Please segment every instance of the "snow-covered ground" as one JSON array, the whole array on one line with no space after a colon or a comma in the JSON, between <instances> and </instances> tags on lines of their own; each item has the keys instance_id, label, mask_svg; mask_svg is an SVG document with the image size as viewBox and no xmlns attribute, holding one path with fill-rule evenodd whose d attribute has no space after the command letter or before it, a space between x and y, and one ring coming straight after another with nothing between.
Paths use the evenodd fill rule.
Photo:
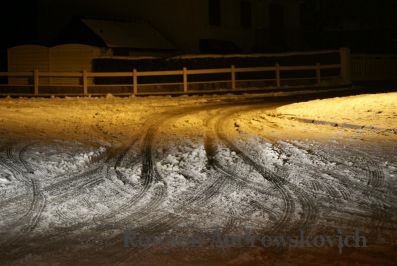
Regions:
<instances>
[{"instance_id":1,"label":"snow-covered ground","mask_svg":"<svg viewBox=\"0 0 397 266\"><path fill-rule=\"evenodd\" d=\"M397 93L385 93L381 94L364 95L318 100L307 103L303 102L284 106L277 108L277 114L293 119L296 118L305 119L313 123L316 122L336 126L349 127L353 129L359 129L374 130L384 134L389 134L392 136L396 134L397 116Z\"/></svg>"},{"instance_id":2,"label":"snow-covered ground","mask_svg":"<svg viewBox=\"0 0 397 266\"><path fill-rule=\"evenodd\" d=\"M271 260L276 264L304 262L324 264L324 258L336 258L338 247L319 254L317 249L304 249L305 257L294 249L241 248L237 251L204 249L185 252L184 247L171 251L172 256L147 248L126 249L122 246L126 231L152 237L160 235L170 238L198 233L211 242L213 235L243 235L249 232L257 237L268 235L298 236L302 230L309 236L335 235L336 229L350 234L358 228L369 241L366 249L354 249L336 259L353 263L394 264L392 250L395 246L397 211L397 93L336 98L291 104L291 98L276 103L263 95L124 98L109 97L104 98L0 99L0 248L3 264L106 264L155 264L160 262L174 265L233 264L262 265L264 260Z\"/></svg>"}]
</instances>

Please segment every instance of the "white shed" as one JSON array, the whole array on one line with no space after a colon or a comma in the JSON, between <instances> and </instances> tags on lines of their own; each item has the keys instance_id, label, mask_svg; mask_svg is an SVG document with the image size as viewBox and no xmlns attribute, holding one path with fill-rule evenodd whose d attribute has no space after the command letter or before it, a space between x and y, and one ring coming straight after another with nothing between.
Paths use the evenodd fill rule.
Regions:
<instances>
[{"instance_id":1,"label":"white shed","mask_svg":"<svg viewBox=\"0 0 397 266\"><path fill-rule=\"evenodd\" d=\"M87 45L77 44L66 44L53 47L49 49L49 66L50 72L73 72L86 70L87 71L92 71L92 59L102 56L106 53L106 49ZM80 78L58 78L52 77L49 84L77 85L82 83Z\"/></svg>"},{"instance_id":2,"label":"white shed","mask_svg":"<svg viewBox=\"0 0 397 266\"><path fill-rule=\"evenodd\" d=\"M14 47L8 49L8 72L27 72L32 71L35 69L45 72L49 71L49 48L44 46L36 45L22 45ZM10 77L8 80L9 84L14 85L26 85L31 84L28 77Z\"/></svg>"},{"instance_id":3,"label":"white shed","mask_svg":"<svg viewBox=\"0 0 397 266\"><path fill-rule=\"evenodd\" d=\"M102 48L81 44L64 44L48 48L44 46L34 45L22 45L14 47L8 49L8 72L28 72L33 71L36 69L40 72L73 72L86 70L91 72L92 68L92 59L106 54L106 48ZM53 77L49 78L40 78L40 85L54 85L58 84L67 85L77 85L81 84L80 78L62 78ZM9 85L26 85L31 84L28 78L22 77L9 78Z\"/></svg>"}]
</instances>

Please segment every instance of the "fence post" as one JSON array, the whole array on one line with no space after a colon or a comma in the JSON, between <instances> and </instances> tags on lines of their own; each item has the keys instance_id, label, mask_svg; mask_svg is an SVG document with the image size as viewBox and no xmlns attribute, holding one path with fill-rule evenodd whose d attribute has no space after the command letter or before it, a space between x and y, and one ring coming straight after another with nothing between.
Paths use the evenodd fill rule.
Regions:
<instances>
[{"instance_id":1,"label":"fence post","mask_svg":"<svg viewBox=\"0 0 397 266\"><path fill-rule=\"evenodd\" d=\"M36 97L39 93L39 70L37 69L35 69L33 74L34 88L34 95L36 95Z\"/></svg>"},{"instance_id":2,"label":"fence post","mask_svg":"<svg viewBox=\"0 0 397 266\"><path fill-rule=\"evenodd\" d=\"M341 48L339 49L340 55L341 73L341 78L346 82L351 82L351 75L352 71L351 58L350 49L348 48Z\"/></svg>"},{"instance_id":3,"label":"fence post","mask_svg":"<svg viewBox=\"0 0 397 266\"><path fill-rule=\"evenodd\" d=\"M185 66L183 69L183 83L184 93L187 93L188 91L188 82L187 73L187 69Z\"/></svg>"},{"instance_id":4,"label":"fence post","mask_svg":"<svg viewBox=\"0 0 397 266\"><path fill-rule=\"evenodd\" d=\"M137 71L135 67L133 70L133 95L137 95L138 91L138 82Z\"/></svg>"},{"instance_id":5,"label":"fence post","mask_svg":"<svg viewBox=\"0 0 397 266\"><path fill-rule=\"evenodd\" d=\"M280 67L279 63L276 63L275 67L276 73L276 83L278 88L281 87L281 82L280 78L281 80L280 75L281 77L280 72Z\"/></svg>"},{"instance_id":6,"label":"fence post","mask_svg":"<svg viewBox=\"0 0 397 266\"><path fill-rule=\"evenodd\" d=\"M233 65L231 65L231 78L232 90L235 90L236 88L236 79L235 66Z\"/></svg>"},{"instance_id":7,"label":"fence post","mask_svg":"<svg viewBox=\"0 0 397 266\"><path fill-rule=\"evenodd\" d=\"M83 73L83 92L84 96L87 96L88 94L88 75L86 70L84 70Z\"/></svg>"},{"instance_id":8,"label":"fence post","mask_svg":"<svg viewBox=\"0 0 397 266\"><path fill-rule=\"evenodd\" d=\"M317 85L320 85L321 83L321 68L320 63L317 63L316 66L316 75Z\"/></svg>"}]
</instances>

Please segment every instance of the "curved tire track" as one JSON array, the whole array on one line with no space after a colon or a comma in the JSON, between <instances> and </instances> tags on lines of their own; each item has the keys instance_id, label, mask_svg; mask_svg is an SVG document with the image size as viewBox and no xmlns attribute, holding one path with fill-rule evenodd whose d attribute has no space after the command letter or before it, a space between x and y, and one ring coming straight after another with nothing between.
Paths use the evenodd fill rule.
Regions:
<instances>
[{"instance_id":1,"label":"curved tire track","mask_svg":"<svg viewBox=\"0 0 397 266\"><path fill-rule=\"evenodd\" d=\"M29 164L22 159L22 154L28 149L26 148L32 144L29 144L19 151L18 161L13 155L13 145L9 145L6 150L7 157L14 169L20 173L25 180L26 184L29 184L29 190L31 190L31 194L32 198L29 208L25 214L16 221L13 225L20 228L17 234L13 236L11 240L6 240L7 246L14 246L18 244L25 237L36 228L42 213L46 205L46 199L44 195L40 186L40 182L35 179L31 174L32 170ZM16 165L21 164L29 174L28 174L21 168Z\"/></svg>"}]
</instances>

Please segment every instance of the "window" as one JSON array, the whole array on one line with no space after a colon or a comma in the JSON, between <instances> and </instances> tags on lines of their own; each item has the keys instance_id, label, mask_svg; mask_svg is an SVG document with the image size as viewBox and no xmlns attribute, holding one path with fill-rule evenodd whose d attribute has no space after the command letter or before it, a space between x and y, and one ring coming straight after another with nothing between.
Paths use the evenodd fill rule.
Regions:
<instances>
[{"instance_id":1,"label":"window","mask_svg":"<svg viewBox=\"0 0 397 266\"><path fill-rule=\"evenodd\" d=\"M246 0L242 0L241 2L240 0L240 22L241 26L247 28L252 26L252 11L251 2Z\"/></svg>"},{"instance_id":2,"label":"window","mask_svg":"<svg viewBox=\"0 0 397 266\"><path fill-rule=\"evenodd\" d=\"M220 0L208 0L209 16L209 24L212 26L219 26L221 23L221 17Z\"/></svg>"}]
</instances>

